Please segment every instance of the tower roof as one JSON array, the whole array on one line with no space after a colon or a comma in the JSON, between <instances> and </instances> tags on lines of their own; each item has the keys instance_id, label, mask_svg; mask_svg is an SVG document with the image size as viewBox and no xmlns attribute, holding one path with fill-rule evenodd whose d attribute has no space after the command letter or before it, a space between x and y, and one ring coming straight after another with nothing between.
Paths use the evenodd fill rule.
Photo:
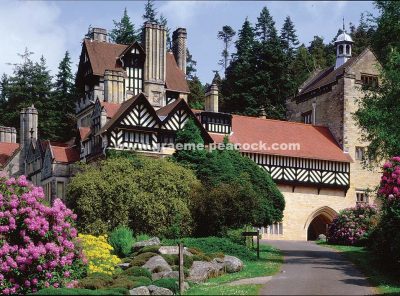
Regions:
<instances>
[{"instance_id":1,"label":"tower roof","mask_svg":"<svg viewBox=\"0 0 400 296\"><path fill-rule=\"evenodd\" d=\"M335 44L341 42L349 42L353 43L353 41L350 35L345 31L343 31L336 39Z\"/></svg>"}]
</instances>

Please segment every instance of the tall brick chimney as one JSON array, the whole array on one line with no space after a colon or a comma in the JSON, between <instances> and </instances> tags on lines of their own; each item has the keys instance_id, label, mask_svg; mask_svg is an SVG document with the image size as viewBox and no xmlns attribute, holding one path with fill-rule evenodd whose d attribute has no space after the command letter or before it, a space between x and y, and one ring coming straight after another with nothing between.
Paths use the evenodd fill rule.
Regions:
<instances>
[{"instance_id":1,"label":"tall brick chimney","mask_svg":"<svg viewBox=\"0 0 400 296\"><path fill-rule=\"evenodd\" d=\"M179 28L173 32L172 39L172 50L176 61L178 66L185 74L186 76L186 53L187 33L185 28Z\"/></svg>"}]
</instances>

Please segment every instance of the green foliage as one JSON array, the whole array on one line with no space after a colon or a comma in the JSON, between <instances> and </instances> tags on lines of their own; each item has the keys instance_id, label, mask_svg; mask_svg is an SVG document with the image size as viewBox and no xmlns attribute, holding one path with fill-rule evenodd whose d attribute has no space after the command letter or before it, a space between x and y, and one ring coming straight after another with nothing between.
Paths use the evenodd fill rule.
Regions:
<instances>
[{"instance_id":1,"label":"green foliage","mask_svg":"<svg viewBox=\"0 0 400 296\"><path fill-rule=\"evenodd\" d=\"M110 244L114 249L115 254L120 257L124 257L128 256L131 252L132 246L134 243L133 233L132 230L124 226L120 226L116 228L109 234L108 240Z\"/></svg>"},{"instance_id":2,"label":"green foliage","mask_svg":"<svg viewBox=\"0 0 400 296\"><path fill-rule=\"evenodd\" d=\"M191 108L198 109L203 109L204 107L205 89L204 87L197 76L194 76L192 80L188 80L188 84L190 92L188 96L188 101Z\"/></svg>"},{"instance_id":3,"label":"green foliage","mask_svg":"<svg viewBox=\"0 0 400 296\"><path fill-rule=\"evenodd\" d=\"M165 254L161 255L170 266L179 266L179 256L176 254ZM188 269L192 266L194 260L193 260L192 256L190 256L184 255L184 267Z\"/></svg>"},{"instance_id":4,"label":"green foliage","mask_svg":"<svg viewBox=\"0 0 400 296\"><path fill-rule=\"evenodd\" d=\"M365 160L372 164L379 164L384 160L394 155L400 155L400 126L397 121L400 115L400 109L396 107L400 105L400 50L394 50L390 55L389 61L381 70L381 75L380 84L371 91L371 89L364 89L364 97L358 101L359 108L355 113L355 118L358 122L362 131L362 139L369 143L367 151L367 156Z\"/></svg>"},{"instance_id":5,"label":"green foliage","mask_svg":"<svg viewBox=\"0 0 400 296\"><path fill-rule=\"evenodd\" d=\"M183 243L185 247L192 248L196 248L202 251L207 254L216 253L222 253L228 255L235 256L243 260L256 260L257 258L255 252L251 251L247 248L245 246L239 245L226 238L212 237L206 237L202 238L184 238L180 240L164 240L163 243L165 245L175 245L179 242Z\"/></svg>"},{"instance_id":6,"label":"green foliage","mask_svg":"<svg viewBox=\"0 0 400 296\"><path fill-rule=\"evenodd\" d=\"M98 290L67 288L47 288L41 290L36 293L30 295L126 295L128 294L128 290L119 288L115 289L102 289Z\"/></svg>"},{"instance_id":7,"label":"green foliage","mask_svg":"<svg viewBox=\"0 0 400 296\"><path fill-rule=\"evenodd\" d=\"M122 274L128 275L129 276L142 277L146 277L150 279L152 278L151 272L145 268L134 266L123 271Z\"/></svg>"},{"instance_id":8,"label":"green foliage","mask_svg":"<svg viewBox=\"0 0 400 296\"><path fill-rule=\"evenodd\" d=\"M236 33L231 26L226 25L224 26L223 26L221 31L219 31L217 35L218 39L222 40L224 44L224 48L221 54L222 58L219 63L224 68L225 72L227 68L228 67L229 57L230 56L229 52L229 48L232 42L233 37L237 34Z\"/></svg>"},{"instance_id":9,"label":"green foliage","mask_svg":"<svg viewBox=\"0 0 400 296\"><path fill-rule=\"evenodd\" d=\"M198 62L194 60L192 54L190 53L188 47L186 50L186 76L189 81L194 79L198 77L196 76L197 68L196 70L197 63ZM192 88L190 88L190 82L189 85L190 91L192 91ZM189 97L190 99L190 95L189 93ZM190 103L190 100L189 101Z\"/></svg>"},{"instance_id":10,"label":"green foliage","mask_svg":"<svg viewBox=\"0 0 400 296\"><path fill-rule=\"evenodd\" d=\"M192 189L197 187L199 183L192 171L182 167L165 159L155 159L138 157L131 159L117 156L92 164L82 165L78 174L72 178L67 189L67 202L79 217L78 226L81 231L92 233L106 233L119 225L127 225L137 233L147 233L151 235L165 236L170 230L171 225L176 224L179 215L180 230L183 235L191 233L192 221L188 206Z\"/></svg>"},{"instance_id":11,"label":"green foliage","mask_svg":"<svg viewBox=\"0 0 400 296\"><path fill-rule=\"evenodd\" d=\"M131 44L135 41L139 41L139 37L135 29L134 25L131 21L126 9L125 7L123 15L120 21L118 22L114 20L114 27L109 34L112 41L118 44Z\"/></svg>"},{"instance_id":12,"label":"green foliage","mask_svg":"<svg viewBox=\"0 0 400 296\"><path fill-rule=\"evenodd\" d=\"M131 262L131 266L136 266L140 267L142 266L151 258L158 255L157 253L153 253L147 252L148 253L143 253L136 256L134 258Z\"/></svg>"},{"instance_id":13,"label":"green foliage","mask_svg":"<svg viewBox=\"0 0 400 296\"><path fill-rule=\"evenodd\" d=\"M112 288L120 288L131 289L137 286L135 282L131 277L122 275L114 279L110 286Z\"/></svg>"},{"instance_id":14,"label":"green foliage","mask_svg":"<svg viewBox=\"0 0 400 296\"><path fill-rule=\"evenodd\" d=\"M113 280L111 276L101 273L94 273L80 280L79 281L79 286L80 288L91 289L102 289L107 287L111 284Z\"/></svg>"},{"instance_id":15,"label":"green foliage","mask_svg":"<svg viewBox=\"0 0 400 296\"><path fill-rule=\"evenodd\" d=\"M149 252L154 253L159 253L160 246L146 246L142 248L138 251L138 254Z\"/></svg>"},{"instance_id":16,"label":"green foliage","mask_svg":"<svg viewBox=\"0 0 400 296\"><path fill-rule=\"evenodd\" d=\"M226 237L232 241L233 242L240 245L246 245L246 237L243 236L242 233L247 230L245 229L248 227L242 227L244 228L233 229L229 229L226 233Z\"/></svg>"},{"instance_id":17,"label":"green foliage","mask_svg":"<svg viewBox=\"0 0 400 296\"><path fill-rule=\"evenodd\" d=\"M146 4L145 5L145 12L143 16L142 15L144 22L158 23L157 22L157 14L156 10L154 6L154 0L147 0Z\"/></svg>"},{"instance_id":18,"label":"green foliage","mask_svg":"<svg viewBox=\"0 0 400 296\"><path fill-rule=\"evenodd\" d=\"M170 290L175 294L178 294L179 290L179 286L177 280L172 278L166 278L162 279L159 279L153 282L153 285L157 285L155 286L166 288Z\"/></svg>"}]
</instances>

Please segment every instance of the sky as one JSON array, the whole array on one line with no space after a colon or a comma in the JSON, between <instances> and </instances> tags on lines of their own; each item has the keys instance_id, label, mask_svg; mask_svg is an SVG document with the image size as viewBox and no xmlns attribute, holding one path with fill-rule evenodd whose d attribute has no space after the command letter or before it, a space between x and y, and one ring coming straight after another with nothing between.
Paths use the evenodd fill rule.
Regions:
<instances>
[{"instance_id":1,"label":"sky","mask_svg":"<svg viewBox=\"0 0 400 296\"><path fill-rule=\"evenodd\" d=\"M246 17L254 24L263 7L268 7L275 21L278 31L282 26L283 22L288 14L293 20L300 42L308 45L315 35L322 36L327 43L334 38L344 19L346 24L351 23L358 24L361 13L368 11L377 14L373 3L366 1L259 1L155 1L155 6L159 14L163 14L168 20L168 25L172 31L179 27L187 28L188 35L188 47L193 57L197 62L197 74L203 83L210 82L213 76L213 70L222 70L218 63L222 49L222 41L217 39L217 32L225 25L230 25L236 32L240 29ZM18 54L24 52L25 47L35 54L31 57L37 61L42 54L46 59L52 75L56 74L58 64L67 49L71 54L75 72L79 58L81 47L81 42L89 26L105 28L109 30L113 28L113 20L120 20L125 6L137 29L141 26L145 1L10 1L0 0L0 74L13 72L10 64L20 62ZM231 51L235 49L232 45Z\"/></svg>"}]
</instances>

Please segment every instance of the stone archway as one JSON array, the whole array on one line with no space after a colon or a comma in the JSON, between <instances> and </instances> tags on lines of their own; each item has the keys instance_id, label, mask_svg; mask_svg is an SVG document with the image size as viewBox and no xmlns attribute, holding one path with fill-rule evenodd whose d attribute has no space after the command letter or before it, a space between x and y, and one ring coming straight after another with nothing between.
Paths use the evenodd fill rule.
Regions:
<instances>
[{"instance_id":1,"label":"stone archway","mask_svg":"<svg viewBox=\"0 0 400 296\"><path fill-rule=\"evenodd\" d=\"M305 229L307 230L307 240L315 240L317 239L319 234L325 234L326 236L327 225L332 222L334 218L337 214L337 212L331 208L326 206L319 209L312 213L307 220L307 221L305 225Z\"/></svg>"}]
</instances>

